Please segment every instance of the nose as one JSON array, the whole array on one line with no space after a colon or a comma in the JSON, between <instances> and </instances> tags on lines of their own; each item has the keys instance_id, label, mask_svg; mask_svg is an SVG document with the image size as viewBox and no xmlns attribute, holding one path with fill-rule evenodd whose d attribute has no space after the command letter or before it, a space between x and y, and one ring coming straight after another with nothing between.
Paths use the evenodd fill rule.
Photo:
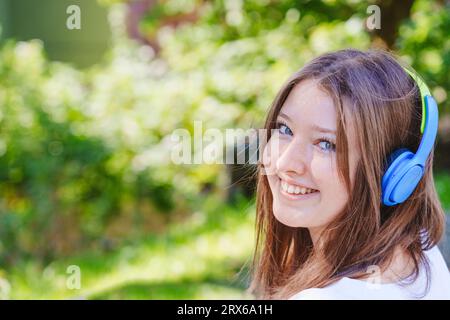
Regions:
<instances>
[{"instance_id":1,"label":"nose","mask_svg":"<svg viewBox=\"0 0 450 320\"><path fill-rule=\"evenodd\" d=\"M280 154L276 162L276 172L281 173L292 175L300 175L304 174L307 170L308 165L309 161L309 154L307 148L302 146L305 145L298 140L292 140L283 148L285 149L280 150Z\"/></svg>"}]
</instances>

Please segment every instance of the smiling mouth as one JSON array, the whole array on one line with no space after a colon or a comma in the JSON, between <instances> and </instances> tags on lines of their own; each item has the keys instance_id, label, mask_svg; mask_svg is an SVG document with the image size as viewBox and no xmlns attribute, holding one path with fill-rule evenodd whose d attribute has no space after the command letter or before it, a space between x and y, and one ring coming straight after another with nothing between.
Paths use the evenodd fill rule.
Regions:
<instances>
[{"instance_id":1,"label":"smiling mouth","mask_svg":"<svg viewBox=\"0 0 450 320\"><path fill-rule=\"evenodd\" d=\"M280 179L280 189L285 193L291 195L307 195L309 194L318 193L319 191L315 189L303 187L297 185L293 185L288 183L287 182Z\"/></svg>"},{"instance_id":2,"label":"smiling mouth","mask_svg":"<svg viewBox=\"0 0 450 320\"><path fill-rule=\"evenodd\" d=\"M314 197L319 194L319 190L308 188L297 186L291 185L284 181L283 182L280 178L279 183L280 181L279 187L280 185L280 193L289 199L308 199Z\"/></svg>"}]
</instances>

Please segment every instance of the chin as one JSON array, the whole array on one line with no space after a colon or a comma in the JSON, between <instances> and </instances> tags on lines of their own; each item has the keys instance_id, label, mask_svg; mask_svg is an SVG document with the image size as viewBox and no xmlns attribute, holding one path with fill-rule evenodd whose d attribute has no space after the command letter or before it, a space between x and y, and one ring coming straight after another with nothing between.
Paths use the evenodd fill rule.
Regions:
<instances>
[{"instance_id":1,"label":"chin","mask_svg":"<svg viewBox=\"0 0 450 320\"><path fill-rule=\"evenodd\" d=\"M286 208L273 208L273 213L277 221L289 227L297 228L300 227L309 228L312 224L308 222L307 214L305 213L300 213L299 211L293 212L290 210L286 210Z\"/></svg>"},{"instance_id":2,"label":"chin","mask_svg":"<svg viewBox=\"0 0 450 320\"><path fill-rule=\"evenodd\" d=\"M284 225L288 227L295 228L305 227L304 225L300 225L296 223L293 223L289 221L284 221L280 219L277 218L277 221Z\"/></svg>"}]
</instances>

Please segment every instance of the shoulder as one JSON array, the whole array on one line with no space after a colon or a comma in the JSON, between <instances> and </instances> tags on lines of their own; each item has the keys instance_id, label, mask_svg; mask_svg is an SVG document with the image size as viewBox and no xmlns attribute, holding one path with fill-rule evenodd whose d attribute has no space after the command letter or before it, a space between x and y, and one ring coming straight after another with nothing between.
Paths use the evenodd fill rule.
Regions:
<instances>
[{"instance_id":1,"label":"shoulder","mask_svg":"<svg viewBox=\"0 0 450 320\"><path fill-rule=\"evenodd\" d=\"M361 280L344 277L339 280L329 285L322 288L312 288L301 291L290 298L290 300L363 300L396 299L412 299L407 290L403 288L396 283L381 283L377 277L366 280Z\"/></svg>"},{"instance_id":2,"label":"shoulder","mask_svg":"<svg viewBox=\"0 0 450 320\"><path fill-rule=\"evenodd\" d=\"M346 278L344 278L332 284L322 288L311 288L303 290L289 298L289 300L335 300L358 299L359 294L362 288L357 284L353 284L351 280Z\"/></svg>"},{"instance_id":3,"label":"shoulder","mask_svg":"<svg viewBox=\"0 0 450 320\"><path fill-rule=\"evenodd\" d=\"M432 281L439 281L441 280L450 281L450 272L446 263L438 246L431 247L431 249L424 251L426 258L430 268L431 273Z\"/></svg>"},{"instance_id":4,"label":"shoulder","mask_svg":"<svg viewBox=\"0 0 450 320\"><path fill-rule=\"evenodd\" d=\"M424 251L430 268L430 289L427 297L437 299L450 299L450 272L442 255L442 254L437 246L435 246L428 250Z\"/></svg>"},{"instance_id":5,"label":"shoulder","mask_svg":"<svg viewBox=\"0 0 450 320\"><path fill-rule=\"evenodd\" d=\"M412 283L407 285L400 285L397 283L386 283L384 284L375 282L352 279L345 277L328 286L321 288L310 288L299 292L288 299L291 300L351 300L367 299L371 300L384 299L450 299L450 272L446 264L438 247L434 245L431 249L424 251L431 273L429 292L423 298L421 295L427 287L427 276L424 269L420 268L418 279Z\"/></svg>"},{"instance_id":6,"label":"shoulder","mask_svg":"<svg viewBox=\"0 0 450 320\"><path fill-rule=\"evenodd\" d=\"M447 266L446 268L446 263L440 250L438 246L436 245L431 248L427 250L424 250L425 255L427 258L433 265L434 266L442 268L442 267L448 271Z\"/></svg>"},{"instance_id":7,"label":"shoulder","mask_svg":"<svg viewBox=\"0 0 450 320\"><path fill-rule=\"evenodd\" d=\"M330 290L326 288L311 288L309 289L303 290L289 298L289 300L333 300L340 299L340 297Z\"/></svg>"},{"instance_id":8,"label":"shoulder","mask_svg":"<svg viewBox=\"0 0 450 320\"><path fill-rule=\"evenodd\" d=\"M391 299L408 299L407 295L403 292L401 288L392 284L380 284L359 280L347 278L343 278L328 286L321 288L312 288L304 290L292 296L289 300L368 300Z\"/></svg>"}]
</instances>

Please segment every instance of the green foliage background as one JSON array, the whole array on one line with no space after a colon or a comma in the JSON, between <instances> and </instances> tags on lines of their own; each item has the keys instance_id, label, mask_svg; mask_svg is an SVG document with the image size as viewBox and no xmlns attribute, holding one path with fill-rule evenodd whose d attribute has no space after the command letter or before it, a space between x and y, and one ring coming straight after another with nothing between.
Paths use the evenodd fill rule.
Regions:
<instances>
[{"instance_id":1,"label":"green foliage background","mask_svg":"<svg viewBox=\"0 0 450 320\"><path fill-rule=\"evenodd\" d=\"M244 286L232 287L223 284L251 255L253 205L243 198L238 206L224 204L229 183L226 168L222 165L175 165L170 161L171 133L177 128L193 129L193 120L202 120L210 128L247 128L261 125L268 107L282 83L307 61L323 52L350 47L364 49L371 47L373 34L365 28L367 1L225 1L171 0L160 2L139 23L142 34L161 45L158 52L129 39L124 28L126 1L102 1L109 12L113 41L105 57L92 67L80 69L70 64L51 61L46 57L45 44L38 40L22 41L7 39L0 45L0 270L12 289L7 297L70 297L75 294L64 288L65 266L78 263L86 272L88 285L81 295L91 298L169 298L242 297ZM415 68L426 79L438 101L442 117L448 116L450 105L447 95L450 87L450 7L438 1L415 1L410 18L402 22L395 48L396 53ZM212 243L208 249L224 255L239 243L246 243L230 265L202 254L203 269L185 257L199 250L196 242L203 236ZM180 254L181 271L170 271L160 276L146 262L161 259L161 269L174 262L164 257L165 248L172 248ZM438 190L443 204L450 209L450 174L442 167L436 176ZM191 235L168 236L172 227L186 230L199 221L211 221ZM164 24L167 19L194 12L195 22L184 23L172 28ZM217 216L229 214L234 220L217 224ZM235 234L233 228L240 224L248 234ZM228 235L230 240L226 245L220 244ZM211 275L210 268L217 268L217 274Z\"/></svg>"}]
</instances>

